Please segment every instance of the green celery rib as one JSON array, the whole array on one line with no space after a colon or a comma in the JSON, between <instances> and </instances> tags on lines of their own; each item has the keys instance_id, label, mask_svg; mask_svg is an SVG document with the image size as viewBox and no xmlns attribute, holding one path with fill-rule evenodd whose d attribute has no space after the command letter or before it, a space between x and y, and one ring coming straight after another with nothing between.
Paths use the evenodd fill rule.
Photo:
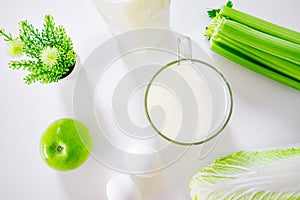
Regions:
<instances>
[{"instance_id":1,"label":"green celery rib","mask_svg":"<svg viewBox=\"0 0 300 200\"><path fill-rule=\"evenodd\" d=\"M287 60L300 66L300 45L287 41L275 37L261 32L253 29L237 22L223 18L222 18L219 26L217 32L221 32L229 37L231 37L243 44L248 45L252 47L268 53L281 58Z\"/></svg>"},{"instance_id":2,"label":"green celery rib","mask_svg":"<svg viewBox=\"0 0 300 200\"><path fill-rule=\"evenodd\" d=\"M245 25L252 28L260 31L273 36L279 38L295 43L300 45L300 33L284 27L274 24L258 18L245 13L225 6L220 10L220 15L228 18Z\"/></svg>"},{"instance_id":3,"label":"green celery rib","mask_svg":"<svg viewBox=\"0 0 300 200\"><path fill-rule=\"evenodd\" d=\"M229 47L242 54L252 59L257 61L273 70L286 75L298 81L300 81L300 67L292 63L285 60L269 54L263 51L258 50L250 46L240 43L229 36L227 35L222 34L222 32L219 32L212 38L212 42L217 42L224 45Z\"/></svg>"},{"instance_id":4,"label":"green celery rib","mask_svg":"<svg viewBox=\"0 0 300 200\"><path fill-rule=\"evenodd\" d=\"M227 46L221 44L216 41L211 43L211 49L217 53L247 68L260 74L268 77L274 80L282 83L295 89L300 90L300 82L283 75L277 72L271 70L265 66L264 66L260 64L256 61L242 54Z\"/></svg>"}]
</instances>

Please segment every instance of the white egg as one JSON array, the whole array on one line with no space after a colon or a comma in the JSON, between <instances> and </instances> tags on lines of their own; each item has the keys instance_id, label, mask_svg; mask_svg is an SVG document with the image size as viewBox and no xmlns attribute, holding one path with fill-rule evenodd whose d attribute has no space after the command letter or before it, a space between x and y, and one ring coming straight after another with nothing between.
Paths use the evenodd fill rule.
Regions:
<instances>
[{"instance_id":1,"label":"white egg","mask_svg":"<svg viewBox=\"0 0 300 200\"><path fill-rule=\"evenodd\" d=\"M141 200L141 195L136 185L133 181L130 175L118 175L116 176L111 178L108 183L106 189L106 193L108 200Z\"/></svg>"}]
</instances>

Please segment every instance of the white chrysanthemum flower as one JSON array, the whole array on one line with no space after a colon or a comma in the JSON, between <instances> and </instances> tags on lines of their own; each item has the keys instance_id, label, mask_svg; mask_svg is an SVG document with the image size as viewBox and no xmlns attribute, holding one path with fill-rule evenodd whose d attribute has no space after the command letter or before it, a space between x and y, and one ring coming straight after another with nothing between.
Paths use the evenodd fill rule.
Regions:
<instances>
[{"instance_id":1,"label":"white chrysanthemum flower","mask_svg":"<svg viewBox=\"0 0 300 200\"><path fill-rule=\"evenodd\" d=\"M7 42L8 46L7 51L8 55L9 55L13 57L17 57L22 55L23 54L23 50L24 44L23 42L17 39L15 39Z\"/></svg>"},{"instance_id":2,"label":"white chrysanthemum flower","mask_svg":"<svg viewBox=\"0 0 300 200\"><path fill-rule=\"evenodd\" d=\"M57 63L58 55L58 51L55 47L51 47L47 46L49 47L44 48L41 53L40 58L43 63L48 66L52 66L56 64Z\"/></svg>"}]
</instances>

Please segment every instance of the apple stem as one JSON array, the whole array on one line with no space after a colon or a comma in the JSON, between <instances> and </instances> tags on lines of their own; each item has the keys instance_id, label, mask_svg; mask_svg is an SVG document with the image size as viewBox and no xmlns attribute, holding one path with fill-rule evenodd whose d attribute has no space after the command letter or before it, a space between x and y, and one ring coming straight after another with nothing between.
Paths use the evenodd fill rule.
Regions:
<instances>
[{"instance_id":1,"label":"apple stem","mask_svg":"<svg viewBox=\"0 0 300 200\"><path fill-rule=\"evenodd\" d=\"M61 145L58 145L56 148L57 151L60 152L64 149L63 148Z\"/></svg>"}]
</instances>

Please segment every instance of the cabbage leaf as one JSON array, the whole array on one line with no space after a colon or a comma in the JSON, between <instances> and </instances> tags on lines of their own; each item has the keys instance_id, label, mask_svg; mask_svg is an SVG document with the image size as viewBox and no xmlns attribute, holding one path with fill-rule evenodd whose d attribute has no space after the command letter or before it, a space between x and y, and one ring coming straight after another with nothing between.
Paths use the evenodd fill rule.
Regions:
<instances>
[{"instance_id":1,"label":"cabbage leaf","mask_svg":"<svg viewBox=\"0 0 300 200\"><path fill-rule=\"evenodd\" d=\"M232 200L236 199L247 200L258 199L265 200L269 199L274 200L300 200L300 148L289 148L287 149L282 149L258 151L252 151L246 152L242 151L217 159L211 164L205 167L199 172L194 175L190 183L190 194L193 200Z\"/></svg>"}]
</instances>

